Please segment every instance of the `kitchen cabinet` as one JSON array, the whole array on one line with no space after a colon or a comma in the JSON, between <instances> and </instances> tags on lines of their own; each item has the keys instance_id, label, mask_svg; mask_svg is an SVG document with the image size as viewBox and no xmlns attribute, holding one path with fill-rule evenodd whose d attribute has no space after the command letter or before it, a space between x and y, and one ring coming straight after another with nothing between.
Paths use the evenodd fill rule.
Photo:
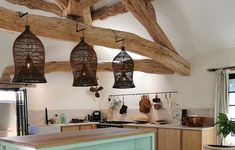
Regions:
<instances>
[{"instance_id":1,"label":"kitchen cabinet","mask_svg":"<svg viewBox=\"0 0 235 150\"><path fill-rule=\"evenodd\" d=\"M182 133L182 150L203 150L203 145L209 144L213 144L214 142L214 128L209 128L211 129L201 130L200 131L194 130L183 130Z\"/></svg>"},{"instance_id":2,"label":"kitchen cabinet","mask_svg":"<svg viewBox=\"0 0 235 150\"><path fill-rule=\"evenodd\" d=\"M129 129L113 128L105 128L107 129L92 130L88 130L81 132L77 132L59 133L43 135L24 136L16 137L11 137L0 139L0 150L58 150L77 150L75 149L84 150L125 150L154 150L154 146L153 142L154 138L154 134L149 131L145 131Z\"/></svg>"},{"instance_id":3,"label":"kitchen cabinet","mask_svg":"<svg viewBox=\"0 0 235 150\"><path fill-rule=\"evenodd\" d=\"M214 144L215 127L201 128L184 127L164 126L154 126L153 124L151 128L150 125L125 125L124 128L128 128L146 130L154 131L156 133L155 135L156 139L155 137L156 150L203 150L203 145L210 144Z\"/></svg>"},{"instance_id":4,"label":"kitchen cabinet","mask_svg":"<svg viewBox=\"0 0 235 150\"><path fill-rule=\"evenodd\" d=\"M167 129L159 128L158 131L158 142L157 140L158 144L157 144L158 146L158 150L181 150L181 130L179 129Z\"/></svg>"}]
</instances>

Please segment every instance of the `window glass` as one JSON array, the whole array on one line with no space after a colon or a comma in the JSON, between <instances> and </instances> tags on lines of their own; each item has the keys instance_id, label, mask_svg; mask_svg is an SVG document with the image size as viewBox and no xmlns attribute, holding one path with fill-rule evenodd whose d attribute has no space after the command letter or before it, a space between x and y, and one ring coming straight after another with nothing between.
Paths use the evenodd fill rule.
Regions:
<instances>
[{"instance_id":1,"label":"window glass","mask_svg":"<svg viewBox=\"0 0 235 150\"><path fill-rule=\"evenodd\" d=\"M229 116L234 122L235 120L235 74L230 74L229 77L230 78L229 81L229 103L228 101L229 105Z\"/></svg>"},{"instance_id":2,"label":"window glass","mask_svg":"<svg viewBox=\"0 0 235 150\"><path fill-rule=\"evenodd\" d=\"M230 79L229 82L229 91L235 91L235 79Z\"/></svg>"},{"instance_id":3,"label":"window glass","mask_svg":"<svg viewBox=\"0 0 235 150\"><path fill-rule=\"evenodd\" d=\"M234 119L231 120L235 120L235 106L230 106L229 109L229 117Z\"/></svg>"},{"instance_id":4,"label":"window glass","mask_svg":"<svg viewBox=\"0 0 235 150\"><path fill-rule=\"evenodd\" d=\"M7 101L7 100L14 101L16 100L16 92L14 91L1 91L0 89L0 100Z\"/></svg>"},{"instance_id":5,"label":"window glass","mask_svg":"<svg viewBox=\"0 0 235 150\"><path fill-rule=\"evenodd\" d=\"M229 105L235 105L235 93L229 93Z\"/></svg>"}]
</instances>

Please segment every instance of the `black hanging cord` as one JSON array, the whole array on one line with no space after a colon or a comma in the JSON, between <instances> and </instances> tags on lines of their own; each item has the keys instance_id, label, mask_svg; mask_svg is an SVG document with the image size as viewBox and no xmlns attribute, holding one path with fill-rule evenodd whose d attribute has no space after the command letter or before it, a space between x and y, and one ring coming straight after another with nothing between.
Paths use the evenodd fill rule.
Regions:
<instances>
[{"instance_id":1,"label":"black hanging cord","mask_svg":"<svg viewBox=\"0 0 235 150\"><path fill-rule=\"evenodd\" d=\"M117 42L122 42L122 46L124 46L125 39L120 37L116 37L116 42L119 43ZM120 39L118 41L118 38L122 38Z\"/></svg>"},{"instance_id":2,"label":"black hanging cord","mask_svg":"<svg viewBox=\"0 0 235 150\"><path fill-rule=\"evenodd\" d=\"M79 21L79 19L77 19L76 30L76 32L79 32L84 31L82 32L82 36L83 40L85 36L85 33L84 33L86 29L87 28L78 29Z\"/></svg>"},{"instance_id":3,"label":"black hanging cord","mask_svg":"<svg viewBox=\"0 0 235 150\"><path fill-rule=\"evenodd\" d=\"M26 24L28 27L28 14L30 13L26 12L27 13L18 12L18 13L20 17L21 18L25 16L26 16Z\"/></svg>"},{"instance_id":4,"label":"black hanging cord","mask_svg":"<svg viewBox=\"0 0 235 150\"><path fill-rule=\"evenodd\" d=\"M122 42L121 50L124 51L125 51L125 48L124 43L125 39L121 37L117 37L116 35L116 42L119 43L117 42ZM118 41L118 38L122 38L120 39Z\"/></svg>"},{"instance_id":5,"label":"black hanging cord","mask_svg":"<svg viewBox=\"0 0 235 150\"><path fill-rule=\"evenodd\" d=\"M125 38L121 37L118 37L116 31L115 30L111 30L114 32L116 39L116 43L122 42L122 50L125 50L124 41L125 43Z\"/></svg>"}]
</instances>

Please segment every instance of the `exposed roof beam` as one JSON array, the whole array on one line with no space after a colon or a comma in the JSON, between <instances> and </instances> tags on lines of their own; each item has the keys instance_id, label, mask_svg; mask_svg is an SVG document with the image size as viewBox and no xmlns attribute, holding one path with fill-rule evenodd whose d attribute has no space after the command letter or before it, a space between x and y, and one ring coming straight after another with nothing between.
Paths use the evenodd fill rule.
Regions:
<instances>
[{"instance_id":1,"label":"exposed roof beam","mask_svg":"<svg viewBox=\"0 0 235 150\"><path fill-rule=\"evenodd\" d=\"M82 8L89 7L102 0L79 0L79 4L80 3Z\"/></svg>"},{"instance_id":2,"label":"exposed roof beam","mask_svg":"<svg viewBox=\"0 0 235 150\"><path fill-rule=\"evenodd\" d=\"M156 20L156 17L154 9L150 1L147 2L146 0L122 0L122 2L124 5L137 19L145 28L148 32L155 42L158 42L169 49L176 51L167 37Z\"/></svg>"},{"instance_id":3,"label":"exposed roof beam","mask_svg":"<svg viewBox=\"0 0 235 150\"><path fill-rule=\"evenodd\" d=\"M164 66L152 60L147 59L143 60L134 60L135 66L134 70L137 71L148 73L163 74L172 74L174 73L172 70L168 69ZM45 63L45 73L60 72L71 72L72 70L70 64L70 62L66 61L51 61L53 62L49 62ZM10 76L14 74L14 66L9 66L5 68L2 74L2 79L1 77L0 81L10 82L11 81L11 77ZM112 63L110 62L101 62L103 63L99 63L98 66L97 71L112 71Z\"/></svg>"},{"instance_id":4,"label":"exposed roof beam","mask_svg":"<svg viewBox=\"0 0 235 150\"><path fill-rule=\"evenodd\" d=\"M83 9L91 8L89 7L91 6L101 0L68 0L68 3L66 8L64 9L63 10L63 16L82 16L83 14Z\"/></svg>"},{"instance_id":5,"label":"exposed roof beam","mask_svg":"<svg viewBox=\"0 0 235 150\"><path fill-rule=\"evenodd\" d=\"M55 2L61 9L62 10L66 9L68 5L68 0L55 0Z\"/></svg>"},{"instance_id":6,"label":"exposed roof beam","mask_svg":"<svg viewBox=\"0 0 235 150\"><path fill-rule=\"evenodd\" d=\"M83 23L87 25L92 25L92 20L90 7L85 7L87 8L83 8L83 13L82 20L83 18L82 23Z\"/></svg>"},{"instance_id":7,"label":"exposed roof beam","mask_svg":"<svg viewBox=\"0 0 235 150\"><path fill-rule=\"evenodd\" d=\"M128 12L128 11L124 5L123 6L122 2L118 2L108 7L106 6L99 9L93 12L92 13L92 19L95 20L103 20L111 16L113 16L124 13Z\"/></svg>"},{"instance_id":8,"label":"exposed roof beam","mask_svg":"<svg viewBox=\"0 0 235 150\"><path fill-rule=\"evenodd\" d=\"M162 64L168 68L182 75L190 75L190 63L185 59L175 52L157 43L147 40L136 35L132 33L121 31L114 30L91 26L86 25L79 22L78 24L79 28L86 28L85 33L86 42L92 45L98 45L111 48L120 48L120 43L116 43L116 37L121 37L125 38L125 45L127 50L150 58ZM37 35L52 38L71 41L80 41L80 36L83 34L75 32L75 27L77 23L72 20L64 19L53 17L49 17L34 15L29 15L29 18L31 27L31 31ZM3 30L7 30L21 32L23 31L25 26L24 19L19 18L17 12L0 7L0 28Z\"/></svg>"},{"instance_id":9,"label":"exposed roof beam","mask_svg":"<svg viewBox=\"0 0 235 150\"><path fill-rule=\"evenodd\" d=\"M62 11L56 4L47 2L43 0L6 0L9 2L14 4L23 5L31 9L37 9L52 13L53 13L59 16L62 16Z\"/></svg>"},{"instance_id":10,"label":"exposed roof beam","mask_svg":"<svg viewBox=\"0 0 235 150\"><path fill-rule=\"evenodd\" d=\"M105 6L99 9L92 12L92 19L95 20L103 20L109 17L119 15L117 14L121 14L129 12L129 10L125 7L121 1L119 2L118 2L110 6ZM149 6L148 9L154 12L155 12L153 7ZM143 0L147 3L151 1L154 1L152 0ZM156 17L152 18L156 20Z\"/></svg>"}]
</instances>

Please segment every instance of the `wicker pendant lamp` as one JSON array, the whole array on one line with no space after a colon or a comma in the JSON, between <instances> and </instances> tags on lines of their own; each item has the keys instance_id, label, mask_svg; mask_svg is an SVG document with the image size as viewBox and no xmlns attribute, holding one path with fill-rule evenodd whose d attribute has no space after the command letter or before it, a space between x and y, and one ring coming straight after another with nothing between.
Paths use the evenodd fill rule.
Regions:
<instances>
[{"instance_id":1,"label":"wicker pendant lamp","mask_svg":"<svg viewBox=\"0 0 235 150\"><path fill-rule=\"evenodd\" d=\"M131 88L135 88L135 86L133 82L133 76L134 66L134 62L132 58L126 53L125 48L123 45L121 48L121 52L114 58L112 64L115 81L113 87L114 88L122 89Z\"/></svg>"},{"instance_id":2,"label":"wicker pendant lamp","mask_svg":"<svg viewBox=\"0 0 235 150\"><path fill-rule=\"evenodd\" d=\"M13 82L28 83L45 83L47 82L45 78L44 72L45 56L45 52L44 47L42 43L39 38L36 37L30 30L30 25L29 27L28 22L27 20L27 24L25 27L25 31L17 37L14 43L13 48L13 53L15 69L15 73L14 75ZM26 13L20 16L21 17L22 17L28 13Z\"/></svg>"},{"instance_id":3,"label":"wicker pendant lamp","mask_svg":"<svg viewBox=\"0 0 235 150\"><path fill-rule=\"evenodd\" d=\"M86 29L82 29L83 31L83 37L82 37L80 42L72 51L70 57L70 63L72 68L74 80L73 82L73 86L82 87L92 86L96 86L98 85L96 77L97 65L97 57L95 52L93 48L85 42L84 35L84 30Z\"/></svg>"}]
</instances>

